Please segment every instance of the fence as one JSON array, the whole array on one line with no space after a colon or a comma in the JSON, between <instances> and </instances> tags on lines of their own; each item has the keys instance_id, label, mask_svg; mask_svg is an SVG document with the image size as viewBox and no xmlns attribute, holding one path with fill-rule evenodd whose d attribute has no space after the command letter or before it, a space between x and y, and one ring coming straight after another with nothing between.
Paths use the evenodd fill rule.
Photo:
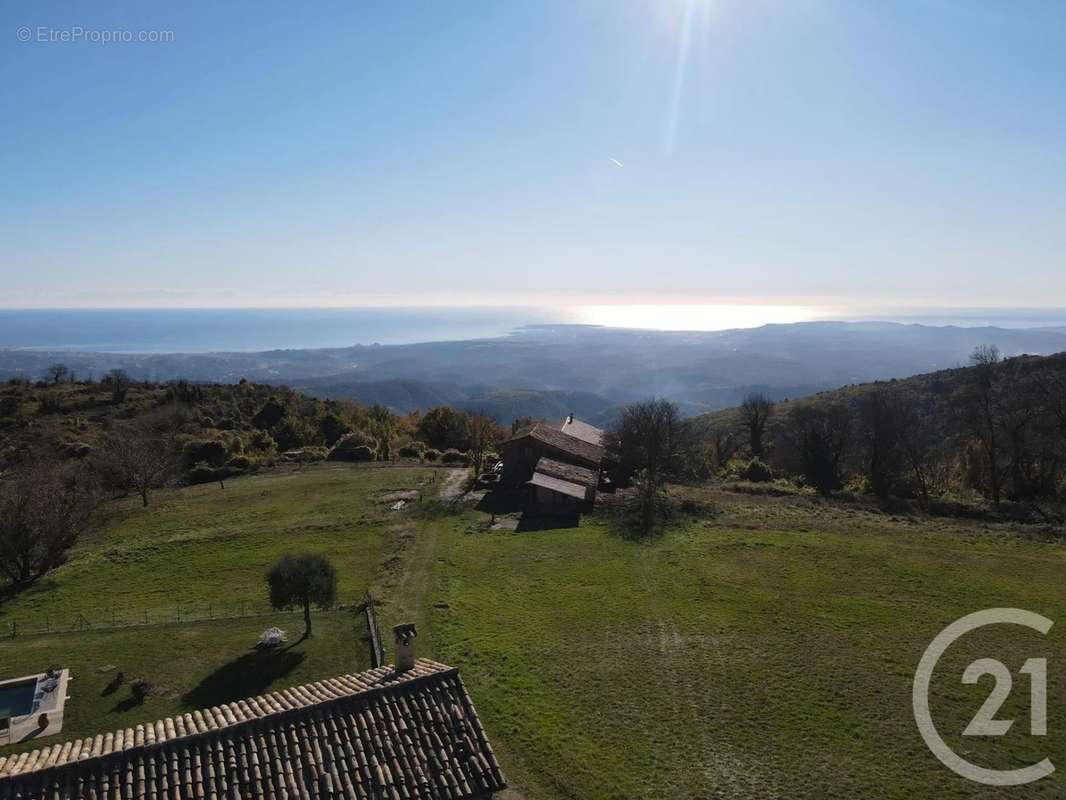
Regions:
<instances>
[{"instance_id":1,"label":"fence","mask_svg":"<svg viewBox=\"0 0 1066 800\"><path fill-rule=\"evenodd\" d=\"M302 615L302 608L275 610L262 598L218 602L183 603L161 606L123 609L111 608L88 609L60 614L15 616L9 619L0 619L0 637L13 638L28 636L87 631L109 631L118 629L217 620L286 615ZM338 599L331 610L344 611L362 608L365 598L347 602ZM329 613L313 608L313 613Z\"/></svg>"},{"instance_id":2,"label":"fence","mask_svg":"<svg viewBox=\"0 0 1066 800\"><path fill-rule=\"evenodd\" d=\"M371 666L375 668L381 666L386 662L376 615L374 598L368 590L363 597L363 608L366 619L370 649L370 658Z\"/></svg>"}]
</instances>

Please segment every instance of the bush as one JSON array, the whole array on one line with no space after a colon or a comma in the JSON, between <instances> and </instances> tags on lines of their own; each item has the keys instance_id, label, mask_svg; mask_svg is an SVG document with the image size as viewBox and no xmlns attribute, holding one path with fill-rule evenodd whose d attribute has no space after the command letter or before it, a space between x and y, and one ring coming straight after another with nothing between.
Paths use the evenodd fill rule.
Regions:
<instances>
[{"instance_id":1,"label":"bush","mask_svg":"<svg viewBox=\"0 0 1066 800\"><path fill-rule=\"evenodd\" d=\"M267 453L272 453L276 451L277 445L273 437L267 432L257 430L252 433L247 448L254 452Z\"/></svg>"},{"instance_id":2,"label":"bush","mask_svg":"<svg viewBox=\"0 0 1066 800\"><path fill-rule=\"evenodd\" d=\"M422 455L421 451L411 445L407 445L399 448L398 453L399 458L404 459L421 459Z\"/></svg>"},{"instance_id":3,"label":"bush","mask_svg":"<svg viewBox=\"0 0 1066 800\"><path fill-rule=\"evenodd\" d=\"M743 480L755 483L770 482L774 479L772 469L759 458L753 457L744 467L739 476Z\"/></svg>"},{"instance_id":4,"label":"bush","mask_svg":"<svg viewBox=\"0 0 1066 800\"><path fill-rule=\"evenodd\" d=\"M142 678L138 678L131 683L131 692L134 699L139 703L143 703L155 690L155 686L149 681Z\"/></svg>"},{"instance_id":5,"label":"bush","mask_svg":"<svg viewBox=\"0 0 1066 800\"><path fill-rule=\"evenodd\" d=\"M440 460L442 464L455 465L462 465L466 466L470 463L468 454L455 449L448 449L441 455Z\"/></svg>"},{"instance_id":6,"label":"bush","mask_svg":"<svg viewBox=\"0 0 1066 800\"><path fill-rule=\"evenodd\" d=\"M77 441L68 443L64 447L65 454L73 458L82 459L89 455L92 451L92 447L86 443Z\"/></svg>"},{"instance_id":7,"label":"bush","mask_svg":"<svg viewBox=\"0 0 1066 800\"><path fill-rule=\"evenodd\" d=\"M435 462L439 461L442 455L441 451L434 448L429 448L424 451L423 456L424 460L430 462Z\"/></svg>"},{"instance_id":8,"label":"bush","mask_svg":"<svg viewBox=\"0 0 1066 800\"><path fill-rule=\"evenodd\" d=\"M238 455L227 461L225 466L230 469L244 471L252 469L257 465L248 456L242 455Z\"/></svg>"},{"instance_id":9,"label":"bush","mask_svg":"<svg viewBox=\"0 0 1066 800\"><path fill-rule=\"evenodd\" d=\"M312 446L286 451L279 456L279 461L290 463L313 463L325 460L329 457L329 451L326 447L316 446Z\"/></svg>"},{"instance_id":10,"label":"bush","mask_svg":"<svg viewBox=\"0 0 1066 800\"><path fill-rule=\"evenodd\" d=\"M182 449L182 464L187 469L201 463L214 467L219 467L226 463L229 456L228 450L223 442L218 440L194 440L186 443Z\"/></svg>"},{"instance_id":11,"label":"bush","mask_svg":"<svg viewBox=\"0 0 1066 800\"><path fill-rule=\"evenodd\" d=\"M719 474L724 479L730 479L735 480L739 479L749 463L739 458L730 458L722 467Z\"/></svg>"},{"instance_id":12,"label":"bush","mask_svg":"<svg viewBox=\"0 0 1066 800\"><path fill-rule=\"evenodd\" d=\"M223 467L216 468L204 462L200 462L194 466L186 473L186 482L191 485L215 482L219 482L230 476L230 472L227 468Z\"/></svg>"},{"instance_id":13,"label":"bush","mask_svg":"<svg viewBox=\"0 0 1066 800\"><path fill-rule=\"evenodd\" d=\"M331 461L361 462L374 460L376 453L372 446L372 441L364 432L356 431L342 437L328 453L327 459Z\"/></svg>"}]
</instances>

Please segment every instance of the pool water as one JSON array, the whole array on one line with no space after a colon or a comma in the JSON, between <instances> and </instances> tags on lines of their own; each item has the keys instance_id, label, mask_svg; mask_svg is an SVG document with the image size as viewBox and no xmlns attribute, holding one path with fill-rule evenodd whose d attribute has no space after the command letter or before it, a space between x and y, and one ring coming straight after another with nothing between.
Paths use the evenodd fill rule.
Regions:
<instances>
[{"instance_id":1,"label":"pool water","mask_svg":"<svg viewBox=\"0 0 1066 800\"><path fill-rule=\"evenodd\" d=\"M31 713L37 681L36 678L22 682L0 685L0 719L22 716Z\"/></svg>"}]
</instances>

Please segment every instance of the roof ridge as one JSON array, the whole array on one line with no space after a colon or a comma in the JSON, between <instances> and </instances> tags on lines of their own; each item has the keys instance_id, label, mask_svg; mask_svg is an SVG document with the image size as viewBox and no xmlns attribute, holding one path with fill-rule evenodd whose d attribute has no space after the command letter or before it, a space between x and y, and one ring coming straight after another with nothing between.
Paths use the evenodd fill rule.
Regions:
<instances>
[{"instance_id":1,"label":"roof ridge","mask_svg":"<svg viewBox=\"0 0 1066 800\"><path fill-rule=\"evenodd\" d=\"M459 669L428 659L419 658L413 670L397 673L394 666L388 665L299 685L169 717L123 729L53 744L45 747L0 758L0 783L50 769L60 769L105 760L109 757L149 751L179 742L193 741L241 729L254 723L327 707L357 698L373 697L458 675ZM297 703L287 695L294 692L306 693L313 688L318 693L323 686L329 691L329 683L362 678L372 676L370 685ZM276 701L280 696L288 705L271 710L265 701ZM188 717L196 724L196 716L207 721L187 733ZM109 740L121 742L121 746L98 752ZM389 675L398 675L397 680L388 684L375 684ZM90 753L83 756L85 742L89 744ZM142 736L151 729L151 737ZM416 672L420 666L428 671ZM162 735L155 734L162 728ZM259 708L267 709L256 713Z\"/></svg>"}]
</instances>

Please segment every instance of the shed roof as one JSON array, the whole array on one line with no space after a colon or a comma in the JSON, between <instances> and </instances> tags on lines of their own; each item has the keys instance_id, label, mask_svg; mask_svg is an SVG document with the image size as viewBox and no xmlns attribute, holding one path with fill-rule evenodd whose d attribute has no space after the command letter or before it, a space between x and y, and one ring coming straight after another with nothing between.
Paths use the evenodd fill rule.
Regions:
<instances>
[{"instance_id":1,"label":"shed roof","mask_svg":"<svg viewBox=\"0 0 1066 800\"><path fill-rule=\"evenodd\" d=\"M0 800L71 800L96 797L111 800L174 800L239 797L267 800L286 797L349 800L439 798L450 800L481 797L505 787L504 778L457 670L432 661L418 660L413 669L398 674L391 666L329 679L119 731L0 758Z\"/></svg>"},{"instance_id":2,"label":"shed roof","mask_svg":"<svg viewBox=\"0 0 1066 800\"><path fill-rule=\"evenodd\" d=\"M564 480L587 487L594 487L598 485L598 475L594 470L563 462L542 456L535 466L535 471L548 476Z\"/></svg>"},{"instance_id":3,"label":"shed roof","mask_svg":"<svg viewBox=\"0 0 1066 800\"><path fill-rule=\"evenodd\" d=\"M529 482L532 485L539 487L580 500L584 500L586 496L586 488L578 484L538 472L535 472Z\"/></svg>"}]
</instances>

